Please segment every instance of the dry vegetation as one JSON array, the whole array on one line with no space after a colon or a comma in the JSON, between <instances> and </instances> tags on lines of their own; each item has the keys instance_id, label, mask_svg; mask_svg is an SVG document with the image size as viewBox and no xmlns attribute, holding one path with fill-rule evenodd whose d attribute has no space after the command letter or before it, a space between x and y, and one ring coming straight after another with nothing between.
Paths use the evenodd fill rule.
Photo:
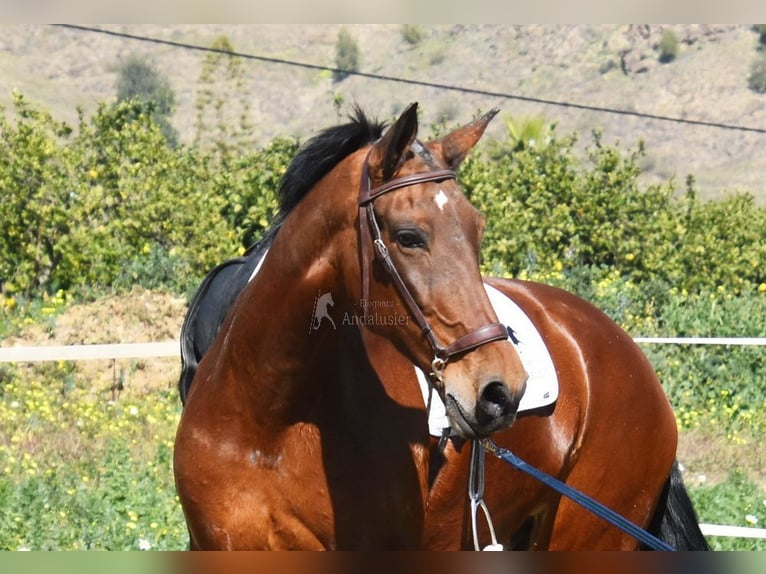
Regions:
<instances>
[{"instance_id":1,"label":"dry vegetation","mask_svg":"<svg viewBox=\"0 0 766 574\"><path fill-rule=\"evenodd\" d=\"M71 305L60 315L49 318L46 322L31 325L17 336L7 338L2 341L3 346L68 345L159 342L178 339L186 308L186 302L178 296L135 288L129 294L102 298L94 302ZM176 385L180 371L180 356L179 359L166 358L146 359L94 360L77 362L75 366L77 378L86 381L94 394L108 398L120 387L134 393L143 394L152 390L172 388Z\"/></svg>"}]
</instances>

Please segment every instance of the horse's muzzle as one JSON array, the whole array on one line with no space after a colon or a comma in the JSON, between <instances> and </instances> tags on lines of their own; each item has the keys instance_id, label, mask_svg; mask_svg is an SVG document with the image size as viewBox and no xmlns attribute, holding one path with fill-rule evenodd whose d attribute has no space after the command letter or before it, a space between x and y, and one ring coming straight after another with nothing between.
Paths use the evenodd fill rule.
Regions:
<instances>
[{"instance_id":1,"label":"horse's muzzle","mask_svg":"<svg viewBox=\"0 0 766 574\"><path fill-rule=\"evenodd\" d=\"M490 381L482 387L479 393L472 414L452 395L447 393L445 404L446 410L454 430L460 435L468 439L484 438L499 430L504 429L512 425L516 418L518 407L525 388L514 394L502 381Z\"/></svg>"}]
</instances>

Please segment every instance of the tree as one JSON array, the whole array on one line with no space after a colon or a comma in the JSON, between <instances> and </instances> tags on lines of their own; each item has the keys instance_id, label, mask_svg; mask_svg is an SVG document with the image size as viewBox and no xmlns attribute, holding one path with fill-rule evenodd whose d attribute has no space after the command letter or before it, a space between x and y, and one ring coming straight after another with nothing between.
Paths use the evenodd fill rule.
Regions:
<instances>
[{"instance_id":1,"label":"tree","mask_svg":"<svg viewBox=\"0 0 766 574\"><path fill-rule=\"evenodd\" d=\"M251 144L253 126L250 120L250 107L251 93L246 81L245 71L241 59L235 55L233 45L227 36L220 36L212 43L203 63L199 79L195 106L197 111L195 143L198 147L213 149L218 159L226 162L237 152L245 151Z\"/></svg>"},{"instance_id":2,"label":"tree","mask_svg":"<svg viewBox=\"0 0 766 574\"><path fill-rule=\"evenodd\" d=\"M335 63L338 70L335 74L335 81L341 81L348 75L346 72L357 71L359 66L359 48L357 42L347 29L342 27L339 31L336 43L336 56Z\"/></svg>"},{"instance_id":3,"label":"tree","mask_svg":"<svg viewBox=\"0 0 766 574\"><path fill-rule=\"evenodd\" d=\"M766 54L761 54L751 63L750 74L748 78L748 85L750 89L758 93L766 93Z\"/></svg>"},{"instance_id":4,"label":"tree","mask_svg":"<svg viewBox=\"0 0 766 574\"><path fill-rule=\"evenodd\" d=\"M408 45L412 46L416 46L422 41L423 37L423 32L420 26L416 24L403 24L400 30L402 38Z\"/></svg>"},{"instance_id":5,"label":"tree","mask_svg":"<svg viewBox=\"0 0 766 574\"><path fill-rule=\"evenodd\" d=\"M118 103L135 98L153 106L152 118L160 128L168 144L174 147L178 144L178 132L168 121L174 110L175 95L167 79L161 75L154 65L140 56L133 54L126 59L118 68L118 77L116 86Z\"/></svg>"},{"instance_id":6,"label":"tree","mask_svg":"<svg viewBox=\"0 0 766 574\"><path fill-rule=\"evenodd\" d=\"M659 44L659 61L662 63L667 63L671 62L677 58L679 51L679 41L677 35L671 29L665 29L662 34Z\"/></svg>"},{"instance_id":7,"label":"tree","mask_svg":"<svg viewBox=\"0 0 766 574\"><path fill-rule=\"evenodd\" d=\"M766 47L766 24L758 24L753 26L753 30L759 35L759 48Z\"/></svg>"}]
</instances>

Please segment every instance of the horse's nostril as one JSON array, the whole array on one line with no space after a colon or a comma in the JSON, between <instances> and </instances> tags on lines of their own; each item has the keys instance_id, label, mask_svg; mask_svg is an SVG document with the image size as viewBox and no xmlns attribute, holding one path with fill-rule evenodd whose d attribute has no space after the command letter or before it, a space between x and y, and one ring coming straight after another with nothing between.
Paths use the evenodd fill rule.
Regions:
<instances>
[{"instance_id":1,"label":"horse's nostril","mask_svg":"<svg viewBox=\"0 0 766 574\"><path fill-rule=\"evenodd\" d=\"M498 381L492 381L484 386L480 394L479 399L478 410L486 416L493 418L505 416L512 408L512 397L510 392L506 385Z\"/></svg>"}]
</instances>

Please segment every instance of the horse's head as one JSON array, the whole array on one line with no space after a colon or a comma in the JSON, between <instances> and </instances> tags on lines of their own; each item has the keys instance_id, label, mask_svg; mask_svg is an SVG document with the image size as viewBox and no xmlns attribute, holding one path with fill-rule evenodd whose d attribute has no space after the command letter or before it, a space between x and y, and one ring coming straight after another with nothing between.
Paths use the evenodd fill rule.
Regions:
<instances>
[{"instance_id":1,"label":"horse's head","mask_svg":"<svg viewBox=\"0 0 766 574\"><path fill-rule=\"evenodd\" d=\"M437 140L423 144L416 140L417 120L416 105L411 105L367 153L363 164L359 206L359 226L362 298L368 299L367 313L376 313L366 324L372 329L383 333L431 377L446 406L451 424L456 432L467 438L482 437L512 424L525 386L527 375L514 348L507 338L505 327L499 324L484 288L479 269L479 253L485 222L481 213L470 204L458 185L453 172L481 137L495 110Z\"/></svg>"}]
</instances>

